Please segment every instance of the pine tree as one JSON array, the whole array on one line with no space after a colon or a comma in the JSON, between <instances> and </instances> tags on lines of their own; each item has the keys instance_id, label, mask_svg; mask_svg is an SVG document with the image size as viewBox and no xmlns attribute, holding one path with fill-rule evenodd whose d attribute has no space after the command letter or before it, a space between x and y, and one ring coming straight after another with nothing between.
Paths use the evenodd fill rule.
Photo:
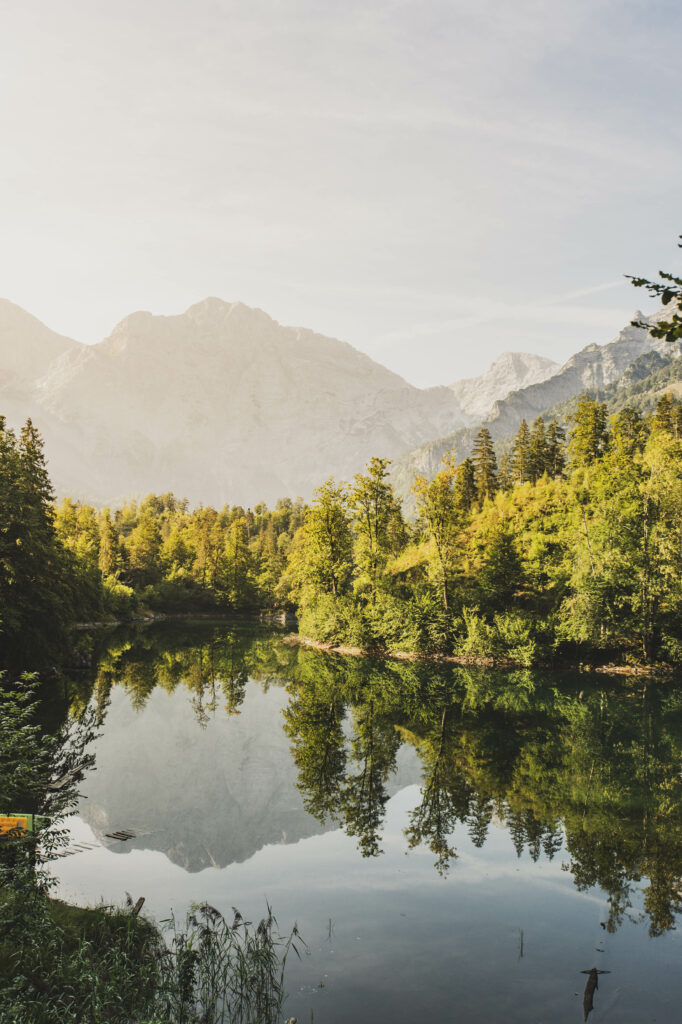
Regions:
<instances>
[{"instance_id":1,"label":"pine tree","mask_svg":"<svg viewBox=\"0 0 682 1024\"><path fill-rule=\"evenodd\" d=\"M566 463L566 458L565 431L558 424L556 417L555 417L549 425L546 432L546 470L549 476L554 478L563 476Z\"/></svg>"},{"instance_id":2,"label":"pine tree","mask_svg":"<svg viewBox=\"0 0 682 1024\"><path fill-rule=\"evenodd\" d=\"M99 528L99 556L98 565L103 578L116 576L120 567L119 546L118 537L111 518L110 510L106 508L100 517Z\"/></svg>"},{"instance_id":3,"label":"pine tree","mask_svg":"<svg viewBox=\"0 0 682 1024\"><path fill-rule=\"evenodd\" d=\"M627 407L611 419L611 437L613 447L622 455L630 455L637 451L641 452L646 442L646 428L641 413L636 409Z\"/></svg>"},{"instance_id":4,"label":"pine tree","mask_svg":"<svg viewBox=\"0 0 682 1024\"><path fill-rule=\"evenodd\" d=\"M487 497L492 497L497 489L497 462L494 447L490 433L487 428L482 427L477 435L473 445L472 458L477 499L482 503Z\"/></svg>"},{"instance_id":5,"label":"pine tree","mask_svg":"<svg viewBox=\"0 0 682 1024\"><path fill-rule=\"evenodd\" d=\"M529 478L534 484L545 472L550 473L548 462L548 445L543 416L538 416L533 423L531 430L529 444Z\"/></svg>"},{"instance_id":6,"label":"pine tree","mask_svg":"<svg viewBox=\"0 0 682 1024\"><path fill-rule=\"evenodd\" d=\"M662 396L658 401L656 411L652 421L652 425L655 429L664 430L676 439L682 438L682 404L674 398L672 394L669 393Z\"/></svg>"},{"instance_id":7,"label":"pine tree","mask_svg":"<svg viewBox=\"0 0 682 1024\"><path fill-rule=\"evenodd\" d=\"M511 467L512 469L512 478L515 483L524 483L531 479L531 465L530 432L526 420L523 418L513 444L512 449Z\"/></svg>"},{"instance_id":8,"label":"pine tree","mask_svg":"<svg viewBox=\"0 0 682 1024\"><path fill-rule=\"evenodd\" d=\"M607 409L605 403L599 403L584 394L579 401L577 411L572 415L573 427L571 434L569 449L572 466L577 467L590 465L602 458L608 449L609 441L607 422Z\"/></svg>"},{"instance_id":9,"label":"pine tree","mask_svg":"<svg viewBox=\"0 0 682 1024\"><path fill-rule=\"evenodd\" d=\"M455 500L458 507L465 511L469 511L477 497L474 465L470 458L466 458L457 468L454 485L454 490Z\"/></svg>"},{"instance_id":10,"label":"pine tree","mask_svg":"<svg viewBox=\"0 0 682 1024\"><path fill-rule=\"evenodd\" d=\"M253 561L249 545L249 522L247 517L241 517L230 524L226 541L228 592L233 607L242 608L249 605L253 598L252 575Z\"/></svg>"},{"instance_id":11,"label":"pine tree","mask_svg":"<svg viewBox=\"0 0 682 1024\"><path fill-rule=\"evenodd\" d=\"M161 546L161 534L152 510L147 507L140 516L138 522L127 541L127 547L129 559L129 570L132 581L135 586L143 587L154 583L160 578L161 572L160 550Z\"/></svg>"},{"instance_id":12,"label":"pine tree","mask_svg":"<svg viewBox=\"0 0 682 1024\"><path fill-rule=\"evenodd\" d=\"M512 452L504 451L500 460L497 476L497 481L498 489L504 491L509 491L513 487L515 482L514 475L514 460Z\"/></svg>"},{"instance_id":13,"label":"pine tree","mask_svg":"<svg viewBox=\"0 0 682 1024\"><path fill-rule=\"evenodd\" d=\"M76 599L78 584L71 561L57 540L54 523L53 494L47 472L40 434L29 419L17 438L0 416L0 666L17 670L36 669L57 662L68 646L67 625Z\"/></svg>"}]
</instances>

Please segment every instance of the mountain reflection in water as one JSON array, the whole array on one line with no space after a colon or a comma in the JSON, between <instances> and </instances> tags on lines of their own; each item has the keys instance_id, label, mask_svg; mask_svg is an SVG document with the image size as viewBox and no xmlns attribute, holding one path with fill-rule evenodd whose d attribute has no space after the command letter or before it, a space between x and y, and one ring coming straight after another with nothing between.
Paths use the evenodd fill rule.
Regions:
<instances>
[{"instance_id":1,"label":"mountain reflection in water","mask_svg":"<svg viewBox=\"0 0 682 1024\"><path fill-rule=\"evenodd\" d=\"M102 732L95 744L98 770L85 782L80 814L99 838L114 828L132 827L138 838L114 848L122 854L134 849L160 850L189 872L243 861L268 844L292 842L340 827L353 839L362 858L380 858L387 800L408 785L420 785L403 832L405 851L429 848L437 874L457 871L456 829L463 826L474 848L484 848L492 826L504 826L517 857L525 851L533 862L558 858L579 892L598 886L608 899L602 929L613 934L626 918L644 921L652 937L672 929L682 906L682 691L668 680L524 671L495 671L428 664L345 658L288 646L277 632L256 629L173 625L116 635L104 645L95 669L69 684L67 698L74 715L91 703L98 709Z\"/></svg>"}]
</instances>

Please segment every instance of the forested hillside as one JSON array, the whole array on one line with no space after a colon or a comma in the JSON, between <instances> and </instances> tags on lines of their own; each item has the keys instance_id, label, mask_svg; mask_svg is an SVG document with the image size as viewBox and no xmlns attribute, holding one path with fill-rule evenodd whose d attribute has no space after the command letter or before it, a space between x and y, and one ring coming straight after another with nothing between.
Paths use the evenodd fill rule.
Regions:
<instances>
[{"instance_id":1,"label":"forested hillside","mask_svg":"<svg viewBox=\"0 0 682 1024\"><path fill-rule=\"evenodd\" d=\"M574 409L580 394L588 393L601 399L608 390L618 386L621 379L625 382L641 360L657 356L666 363L680 355L680 346L668 344L657 335L657 329L667 315L664 309L647 318L636 310L634 321L619 332L618 336L606 345L590 345L570 358L561 368L547 379L512 391L505 397L495 402L489 414L477 424L465 426L443 437L431 441L397 457L393 464L392 479L399 494L410 505L412 480L417 473L433 477L445 453L452 452L459 461L466 456L480 427L485 425L495 442L505 447L524 419L529 422L541 415L550 420L556 414L566 427L565 413Z\"/></svg>"},{"instance_id":2,"label":"forested hillside","mask_svg":"<svg viewBox=\"0 0 682 1024\"><path fill-rule=\"evenodd\" d=\"M169 493L102 512L69 498L54 506L39 436L30 422L18 437L5 426L0 433L1 520L0 583L3 665L31 669L56 662L75 621L122 619L144 613L220 613L281 608L297 609L301 635L320 641L378 651L405 651L470 658L507 658L526 665L559 658L602 659L617 656L631 662L682 661L682 406L672 394L663 394L650 415L628 405L610 417L606 404L583 395L571 417L568 437L557 419L523 422L509 450L499 457L486 427L476 434L470 455L460 462L448 454L433 480L419 475L412 484L418 518L409 522L391 484L388 460L376 458L349 485L330 479L316 490L311 504L281 498L274 507L192 507Z\"/></svg>"}]
</instances>

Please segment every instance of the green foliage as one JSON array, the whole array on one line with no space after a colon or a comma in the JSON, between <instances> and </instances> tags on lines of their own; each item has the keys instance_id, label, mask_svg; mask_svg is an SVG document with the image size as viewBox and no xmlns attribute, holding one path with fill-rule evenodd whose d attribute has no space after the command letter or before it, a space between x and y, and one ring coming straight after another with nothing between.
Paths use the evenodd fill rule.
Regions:
<instances>
[{"instance_id":1,"label":"green foliage","mask_svg":"<svg viewBox=\"0 0 682 1024\"><path fill-rule=\"evenodd\" d=\"M500 613L496 613L494 617L494 633L496 653L527 667L535 664L537 659L538 647L535 635L534 620L528 615L518 611L506 611Z\"/></svg>"},{"instance_id":2,"label":"green foliage","mask_svg":"<svg viewBox=\"0 0 682 1024\"><path fill-rule=\"evenodd\" d=\"M495 630L485 619L477 608L462 607L462 618L464 626L464 633L457 647L457 653L464 657L479 658L490 658L495 656L497 649Z\"/></svg>"},{"instance_id":3,"label":"green foliage","mask_svg":"<svg viewBox=\"0 0 682 1024\"><path fill-rule=\"evenodd\" d=\"M137 597L132 587L127 586L114 577L106 575L102 580L104 613L116 619L128 619L137 607Z\"/></svg>"},{"instance_id":4,"label":"green foliage","mask_svg":"<svg viewBox=\"0 0 682 1024\"><path fill-rule=\"evenodd\" d=\"M500 473L491 436L485 428L478 433L471 458L457 466L449 455L432 481L419 476L414 484L418 519L407 525L389 480L387 459L373 459L350 487L330 479L316 491L311 505L283 500L273 508L189 508L171 494L153 496L110 513L67 500L54 512L39 439L29 425L20 440L4 429L0 434L0 508L8 525L0 534L0 613L5 645L20 668L38 663L60 644L66 647L68 621L106 617L119 619L147 611L183 614L297 607L301 634L330 644L380 650L514 659L523 666L560 655L649 662L676 658L682 635L682 404L666 393L649 416L625 406L608 420L606 404L583 395L574 412L567 464L564 434L556 421L523 423Z\"/></svg>"},{"instance_id":5,"label":"green foliage","mask_svg":"<svg viewBox=\"0 0 682 1024\"><path fill-rule=\"evenodd\" d=\"M588 466L603 457L608 447L609 439L607 421L607 408L605 403L600 403L591 399L586 394L579 400L577 409L572 418L573 426L570 439L569 450L572 467L576 468Z\"/></svg>"},{"instance_id":6,"label":"green foliage","mask_svg":"<svg viewBox=\"0 0 682 1024\"><path fill-rule=\"evenodd\" d=\"M418 477L412 489L417 498L417 513L428 535L433 551L435 571L441 590L443 607L447 610L449 602L449 591L456 567L456 562L459 551L459 537L463 519L461 506L454 488L456 470L452 459L446 459L442 470L429 482L423 477Z\"/></svg>"},{"instance_id":7,"label":"green foliage","mask_svg":"<svg viewBox=\"0 0 682 1024\"><path fill-rule=\"evenodd\" d=\"M462 510L467 512L470 511L477 496L476 489L476 481L474 464L470 458L466 458L457 468L455 474L454 490L457 506Z\"/></svg>"},{"instance_id":8,"label":"green foliage","mask_svg":"<svg viewBox=\"0 0 682 1024\"><path fill-rule=\"evenodd\" d=\"M351 558L352 540L347 492L344 486L337 486L332 478L314 492L313 504L306 512L305 521L294 557L300 586L312 588L314 592L329 593L337 597L347 591L352 567Z\"/></svg>"},{"instance_id":9,"label":"green foliage","mask_svg":"<svg viewBox=\"0 0 682 1024\"><path fill-rule=\"evenodd\" d=\"M395 632L388 634L382 617L382 637L386 636L388 640L387 647L404 651L428 654L445 654L451 652L455 633L455 623L451 614L439 598L439 594L429 587L423 587L416 591L410 599L403 604L403 624L399 634L395 640Z\"/></svg>"},{"instance_id":10,"label":"green foliage","mask_svg":"<svg viewBox=\"0 0 682 1024\"><path fill-rule=\"evenodd\" d=\"M356 569L355 590L360 593L367 592L373 603L384 578L384 572L390 556L398 551L405 541L406 533L400 505L388 480L389 460L374 458L369 463L366 474L359 474L355 476L349 499L350 508L353 514L354 540L354 554Z\"/></svg>"},{"instance_id":11,"label":"green foliage","mask_svg":"<svg viewBox=\"0 0 682 1024\"><path fill-rule=\"evenodd\" d=\"M647 323L633 322L633 326L645 327L653 337L662 339L670 343L682 339L682 317L680 310L682 303L682 278L667 272L658 271L659 280L655 281L637 276L625 275L635 287L645 289L651 297L657 298L666 306L672 306L670 318L652 326ZM677 245L682 249L682 241Z\"/></svg>"},{"instance_id":12,"label":"green foliage","mask_svg":"<svg viewBox=\"0 0 682 1024\"><path fill-rule=\"evenodd\" d=\"M299 612L299 629L302 635L330 644L364 647L371 646L373 639L373 634L362 605L350 596L335 597L328 594L321 595L302 606Z\"/></svg>"},{"instance_id":13,"label":"green foliage","mask_svg":"<svg viewBox=\"0 0 682 1024\"><path fill-rule=\"evenodd\" d=\"M478 433L474 441L471 460L473 465L476 494L478 501L482 503L487 498L492 497L497 489L497 461L494 447L490 433L487 428L482 427Z\"/></svg>"},{"instance_id":14,"label":"green foliage","mask_svg":"<svg viewBox=\"0 0 682 1024\"><path fill-rule=\"evenodd\" d=\"M0 416L0 666L17 672L28 667L39 668L52 664L68 644L67 629L70 617L83 601L83 589L75 558L62 547L56 534L51 489L47 474L40 436L29 419L18 438Z\"/></svg>"}]
</instances>

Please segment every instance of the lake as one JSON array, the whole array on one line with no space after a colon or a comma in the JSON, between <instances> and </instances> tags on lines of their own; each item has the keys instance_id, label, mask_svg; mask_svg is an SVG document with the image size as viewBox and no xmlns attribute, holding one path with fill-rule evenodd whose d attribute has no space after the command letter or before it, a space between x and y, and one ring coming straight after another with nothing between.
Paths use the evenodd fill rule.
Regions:
<instances>
[{"instance_id":1,"label":"lake","mask_svg":"<svg viewBox=\"0 0 682 1024\"><path fill-rule=\"evenodd\" d=\"M145 910L160 921L205 900L231 918L233 906L257 921L270 903L284 933L296 922L310 952L287 961L285 1014L304 1024L412 1024L419 1020L559 1024L584 1020L584 990L593 966L600 971L589 1022L670 1022L682 1020L682 948L675 924L682 907L682 690L667 680L542 671L501 671L345 658L290 646L277 630L245 626L165 624L99 637L94 669L75 675L63 696L74 716L91 707L97 713L96 768L81 785L78 813L71 821L72 842L91 846L54 862L59 896L85 905L145 896ZM126 842L105 836L121 829L135 833Z\"/></svg>"}]
</instances>

